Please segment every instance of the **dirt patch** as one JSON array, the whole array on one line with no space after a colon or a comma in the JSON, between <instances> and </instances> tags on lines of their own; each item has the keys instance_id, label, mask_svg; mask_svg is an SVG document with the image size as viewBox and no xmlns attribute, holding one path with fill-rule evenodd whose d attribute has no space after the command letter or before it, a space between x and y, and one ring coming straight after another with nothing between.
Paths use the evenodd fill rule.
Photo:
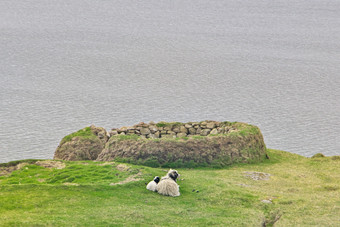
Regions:
<instances>
[{"instance_id":1,"label":"dirt patch","mask_svg":"<svg viewBox=\"0 0 340 227\"><path fill-rule=\"evenodd\" d=\"M104 166L109 165L113 165L116 163L114 162L103 162L105 163L97 164L97 166Z\"/></svg>"},{"instance_id":2,"label":"dirt patch","mask_svg":"<svg viewBox=\"0 0 340 227\"><path fill-rule=\"evenodd\" d=\"M260 180L269 180L271 175L267 173L260 172L256 172L254 171L250 172L246 171L247 172L243 172L247 174L245 176L257 181Z\"/></svg>"},{"instance_id":3,"label":"dirt patch","mask_svg":"<svg viewBox=\"0 0 340 227\"><path fill-rule=\"evenodd\" d=\"M20 169L27 165L29 165L29 163L20 163L14 166L2 167L0 167L0 176L3 176L11 174L12 172Z\"/></svg>"},{"instance_id":4,"label":"dirt patch","mask_svg":"<svg viewBox=\"0 0 340 227\"><path fill-rule=\"evenodd\" d=\"M66 167L65 163L64 163L60 161L54 161L46 160L44 161L38 161L34 164L40 166L41 166L45 168L51 168L62 169Z\"/></svg>"},{"instance_id":5,"label":"dirt patch","mask_svg":"<svg viewBox=\"0 0 340 227\"><path fill-rule=\"evenodd\" d=\"M140 177L143 174L140 172L134 175L130 176L124 180L120 182L116 183L111 183L110 186L119 185L125 184L127 183L141 180Z\"/></svg>"},{"instance_id":6,"label":"dirt patch","mask_svg":"<svg viewBox=\"0 0 340 227\"><path fill-rule=\"evenodd\" d=\"M129 166L122 164L118 164L116 167L118 170L124 172L122 171L127 171L131 168Z\"/></svg>"}]
</instances>

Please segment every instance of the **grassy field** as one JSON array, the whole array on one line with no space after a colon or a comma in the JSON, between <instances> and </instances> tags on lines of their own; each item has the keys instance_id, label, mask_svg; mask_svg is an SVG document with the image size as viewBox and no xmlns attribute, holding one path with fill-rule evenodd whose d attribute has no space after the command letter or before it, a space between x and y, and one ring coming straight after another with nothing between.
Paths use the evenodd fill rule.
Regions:
<instances>
[{"instance_id":1,"label":"grassy field","mask_svg":"<svg viewBox=\"0 0 340 227\"><path fill-rule=\"evenodd\" d=\"M270 226L276 221L275 226L340 226L340 156L332 157L306 158L298 155L276 150L268 150L270 159L260 164L240 164L222 169L177 169L182 176L179 181L181 196L172 198L163 196L145 189L145 184L157 175L162 176L166 174L166 169L154 168L124 164L86 161L71 162L35 161L23 161L16 167L17 163L10 163L0 166L0 173L5 173L4 169L18 168L11 173L0 177L0 226L172 226ZM260 177L269 179L255 180Z\"/></svg>"}]
</instances>

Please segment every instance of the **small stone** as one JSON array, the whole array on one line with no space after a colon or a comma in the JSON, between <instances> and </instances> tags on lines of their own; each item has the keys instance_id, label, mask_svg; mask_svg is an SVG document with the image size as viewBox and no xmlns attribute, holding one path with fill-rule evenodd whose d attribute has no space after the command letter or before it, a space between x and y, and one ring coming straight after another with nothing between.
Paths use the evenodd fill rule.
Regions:
<instances>
[{"instance_id":1,"label":"small stone","mask_svg":"<svg viewBox=\"0 0 340 227\"><path fill-rule=\"evenodd\" d=\"M269 200L262 200L261 202L263 203L270 204L273 202Z\"/></svg>"},{"instance_id":2,"label":"small stone","mask_svg":"<svg viewBox=\"0 0 340 227\"><path fill-rule=\"evenodd\" d=\"M167 134L171 135L175 135L176 137L176 133L172 131L167 131Z\"/></svg>"},{"instance_id":3,"label":"small stone","mask_svg":"<svg viewBox=\"0 0 340 227\"><path fill-rule=\"evenodd\" d=\"M118 129L118 132L126 132L127 131L127 127L122 127Z\"/></svg>"},{"instance_id":4,"label":"small stone","mask_svg":"<svg viewBox=\"0 0 340 227\"><path fill-rule=\"evenodd\" d=\"M224 128L223 127L219 127L217 128L218 134L223 134L224 132Z\"/></svg>"},{"instance_id":5,"label":"small stone","mask_svg":"<svg viewBox=\"0 0 340 227\"><path fill-rule=\"evenodd\" d=\"M155 138L160 138L160 132L158 131L154 134Z\"/></svg>"},{"instance_id":6,"label":"small stone","mask_svg":"<svg viewBox=\"0 0 340 227\"><path fill-rule=\"evenodd\" d=\"M164 130L169 131L173 130L172 129L172 126L166 126L165 125Z\"/></svg>"},{"instance_id":7,"label":"small stone","mask_svg":"<svg viewBox=\"0 0 340 227\"><path fill-rule=\"evenodd\" d=\"M149 129L151 132L152 133L154 133L158 131L158 128L156 126L152 125L151 126L150 124Z\"/></svg>"},{"instance_id":8,"label":"small stone","mask_svg":"<svg viewBox=\"0 0 340 227\"><path fill-rule=\"evenodd\" d=\"M142 135L146 135L150 134L150 132L149 128L141 128L140 132L141 132Z\"/></svg>"},{"instance_id":9,"label":"small stone","mask_svg":"<svg viewBox=\"0 0 340 227\"><path fill-rule=\"evenodd\" d=\"M211 129L215 128L216 125L215 122L210 122L208 123L207 124L207 128Z\"/></svg>"},{"instance_id":10,"label":"small stone","mask_svg":"<svg viewBox=\"0 0 340 227\"><path fill-rule=\"evenodd\" d=\"M188 135L185 133L179 133L178 132L177 137L186 137Z\"/></svg>"},{"instance_id":11,"label":"small stone","mask_svg":"<svg viewBox=\"0 0 340 227\"><path fill-rule=\"evenodd\" d=\"M192 192L195 192L197 190L193 189Z\"/></svg>"},{"instance_id":12,"label":"small stone","mask_svg":"<svg viewBox=\"0 0 340 227\"><path fill-rule=\"evenodd\" d=\"M192 128L192 125L190 124L185 124L185 128L190 129L188 128Z\"/></svg>"},{"instance_id":13,"label":"small stone","mask_svg":"<svg viewBox=\"0 0 340 227\"><path fill-rule=\"evenodd\" d=\"M188 130L190 135L191 133L192 135L196 134L196 129L194 128L189 128Z\"/></svg>"},{"instance_id":14,"label":"small stone","mask_svg":"<svg viewBox=\"0 0 340 227\"><path fill-rule=\"evenodd\" d=\"M188 129L184 126L181 126L180 129L181 134L182 133L186 133L187 134L188 133Z\"/></svg>"},{"instance_id":15,"label":"small stone","mask_svg":"<svg viewBox=\"0 0 340 227\"><path fill-rule=\"evenodd\" d=\"M177 133L181 132L180 131L180 127L175 127L171 130Z\"/></svg>"},{"instance_id":16,"label":"small stone","mask_svg":"<svg viewBox=\"0 0 340 227\"><path fill-rule=\"evenodd\" d=\"M203 129L200 134L201 136L205 136L209 135L209 134L211 130L209 129Z\"/></svg>"},{"instance_id":17,"label":"small stone","mask_svg":"<svg viewBox=\"0 0 340 227\"><path fill-rule=\"evenodd\" d=\"M218 130L215 128L211 130L213 131L210 132L210 134L214 135L218 134Z\"/></svg>"},{"instance_id":18,"label":"small stone","mask_svg":"<svg viewBox=\"0 0 340 227\"><path fill-rule=\"evenodd\" d=\"M199 135L201 134L202 130L199 126L196 130L196 134Z\"/></svg>"},{"instance_id":19,"label":"small stone","mask_svg":"<svg viewBox=\"0 0 340 227\"><path fill-rule=\"evenodd\" d=\"M110 132L110 136L114 136L118 134L119 133L115 130Z\"/></svg>"},{"instance_id":20,"label":"small stone","mask_svg":"<svg viewBox=\"0 0 340 227\"><path fill-rule=\"evenodd\" d=\"M153 121L151 121L150 120L149 125L155 125L157 124Z\"/></svg>"},{"instance_id":21,"label":"small stone","mask_svg":"<svg viewBox=\"0 0 340 227\"><path fill-rule=\"evenodd\" d=\"M124 132L122 132L118 135L126 135L126 133Z\"/></svg>"}]
</instances>

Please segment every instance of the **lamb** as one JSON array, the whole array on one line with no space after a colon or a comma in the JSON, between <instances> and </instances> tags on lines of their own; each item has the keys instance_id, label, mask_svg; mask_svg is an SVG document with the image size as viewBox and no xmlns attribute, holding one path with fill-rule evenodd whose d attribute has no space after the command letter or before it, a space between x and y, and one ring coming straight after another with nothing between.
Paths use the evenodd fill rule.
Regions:
<instances>
[{"instance_id":1,"label":"lamb","mask_svg":"<svg viewBox=\"0 0 340 227\"><path fill-rule=\"evenodd\" d=\"M179 187L179 186L176 182L178 177L180 176L176 170L174 170L170 169L166 176L162 177L162 178L156 187L156 190L159 194L169 196L175 197L176 196L180 196Z\"/></svg>"},{"instance_id":2,"label":"lamb","mask_svg":"<svg viewBox=\"0 0 340 227\"><path fill-rule=\"evenodd\" d=\"M146 189L153 191L157 192L156 191L156 187L160 180L160 179L157 175L154 179L147 184Z\"/></svg>"}]
</instances>

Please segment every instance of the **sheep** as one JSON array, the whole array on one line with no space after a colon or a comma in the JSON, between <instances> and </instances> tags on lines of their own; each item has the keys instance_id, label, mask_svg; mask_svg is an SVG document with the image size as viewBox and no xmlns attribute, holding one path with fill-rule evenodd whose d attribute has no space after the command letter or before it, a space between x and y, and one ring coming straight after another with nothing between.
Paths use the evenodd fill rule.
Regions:
<instances>
[{"instance_id":1,"label":"sheep","mask_svg":"<svg viewBox=\"0 0 340 227\"><path fill-rule=\"evenodd\" d=\"M156 187L160 180L160 179L157 175L154 179L147 184L146 189L156 192Z\"/></svg>"},{"instance_id":2,"label":"sheep","mask_svg":"<svg viewBox=\"0 0 340 227\"><path fill-rule=\"evenodd\" d=\"M162 178L156 187L156 190L159 194L169 196L175 197L176 196L180 196L179 187L179 186L176 182L178 177L180 176L176 170L174 170L170 169L166 176L162 177Z\"/></svg>"}]
</instances>

